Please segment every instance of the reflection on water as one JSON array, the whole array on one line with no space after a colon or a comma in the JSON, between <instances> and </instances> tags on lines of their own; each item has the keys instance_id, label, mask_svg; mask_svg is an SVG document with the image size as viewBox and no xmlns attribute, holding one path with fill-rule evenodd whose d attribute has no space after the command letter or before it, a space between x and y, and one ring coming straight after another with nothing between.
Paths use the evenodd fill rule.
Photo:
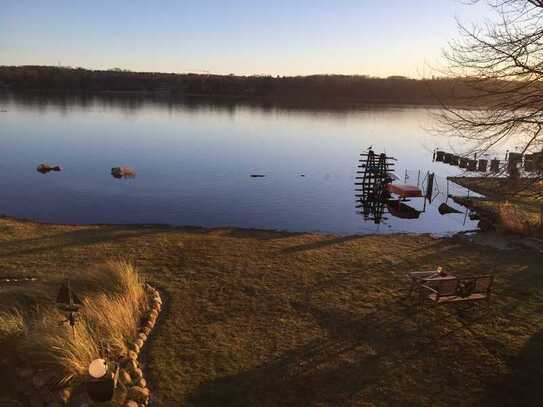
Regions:
<instances>
[{"instance_id":1,"label":"reflection on water","mask_svg":"<svg viewBox=\"0 0 543 407\"><path fill-rule=\"evenodd\" d=\"M410 206L406 203L399 199L395 200L388 200L386 204L388 210L390 214L398 218L403 219L407 219L411 220L415 219L419 219L422 212Z\"/></svg>"},{"instance_id":2,"label":"reflection on water","mask_svg":"<svg viewBox=\"0 0 543 407\"><path fill-rule=\"evenodd\" d=\"M358 164L355 179L359 181L354 183L358 188L355 189L355 195L359 200L359 204L356 208L361 208L361 213L364 217L364 221L373 221L376 225L382 222L386 204L392 196L386 187L393 181L394 173L394 159L386 155L385 153L377 154L370 148L368 152L360 154L359 166Z\"/></svg>"},{"instance_id":3,"label":"reflection on water","mask_svg":"<svg viewBox=\"0 0 543 407\"><path fill-rule=\"evenodd\" d=\"M0 95L0 109L7 111L0 116L0 213L50 222L75 223L163 223L181 225L228 226L351 234L355 233L424 232L444 233L476 228L476 222L464 219L464 214L439 215L436 203L428 204L425 210L417 200L385 205L382 211L383 222L363 221L355 207L361 203L353 198L353 183L357 181L353 165L358 159L360 150L372 145L376 150L393 154L396 158L396 175L405 183L417 183L417 173L435 172L440 181L458 169L432 163L432 152L436 146L447 142L427 133L424 129L432 125L432 117L426 108L342 105L280 104L223 99L173 99L161 96L77 95ZM111 171L113 167L137 169L137 178L114 180ZM35 171L38 163L54 163L62 166L63 171L43 175ZM403 205L408 205L421 213L416 220L413 212L407 213ZM377 209L358 208L374 217ZM439 193L444 195L446 186L439 185Z\"/></svg>"},{"instance_id":4,"label":"reflection on water","mask_svg":"<svg viewBox=\"0 0 543 407\"><path fill-rule=\"evenodd\" d=\"M125 94L117 92L105 93L96 94L66 93L32 93L0 94L0 102L5 106L9 104L15 104L20 107L38 112L56 111L62 113L68 113L76 110L103 109L113 108L126 114L134 114L143 109L158 108L170 112L181 110L185 113L201 113L218 112L232 116L241 111L251 111L268 113L273 112L279 112L283 114L310 113L326 116L344 116L366 110L378 111L384 108L380 105L357 104L348 102L340 103L336 102L328 104L322 101L300 100L269 101L264 99L245 99L241 97L175 97L159 94ZM8 112L7 108L2 108L1 112Z\"/></svg>"},{"instance_id":5,"label":"reflection on water","mask_svg":"<svg viewBox=\"0 0 543 407\"><path fill-rule=\"evenodd\" d=\"M388 214L396 218L407 220L419 219L421 214L426 211L426 199L430 204L434 198L433 191L435 175L428 173L421 186L419 178L416 186L395 183L399 178L394 174L395 168L395 159L383 153L377 154L370 148L367 153L362 153L359 162L356 179L361 181L354 184L360 188L355 189L359 203L356 208L360 208L365 222L372 221L378 225L387 220L383 215ZM418 210L406 203L410 201L409 197L415 197L424 199L424 210ZM395 200L392 195L398 196Z\"/></svg>"},{"instance_id":6,"label":"reflection on water","mask_svg":"<svg viewBox=\"0 0 543 407\"><path fill-rule=\"evenodd\" d=\"M358 200L356 208L360 209L359 213L363 216L364 222L372 222L377 225L388 224L392 221L404 220L409 221L423 221L434 225L434 233L443 233L443 224L449 224L449 218L453 219L468 230L475 230L476 226L472 221L479 220L465 208L461 208L453 202L447 194L439 192L433 195L432 190L438 182L448 183L443 179L439 180L432 174L428 174L419 184L423 195L419 198L395 198L386 188L386 184L373 188L355 195ZM464 193L468 191L460 191L459 194ZM385 183L392 182L386 179Z\"/></svg>"}]
</instances>

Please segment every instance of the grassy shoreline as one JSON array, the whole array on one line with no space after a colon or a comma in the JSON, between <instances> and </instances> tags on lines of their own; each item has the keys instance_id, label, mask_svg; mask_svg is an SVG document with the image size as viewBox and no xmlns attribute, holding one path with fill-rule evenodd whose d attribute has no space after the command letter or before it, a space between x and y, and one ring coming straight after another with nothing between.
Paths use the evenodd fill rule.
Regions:
<instances>
[{"instance_id":1,"label":"grassy shoreline","mask_svg":"<svg viewBox=\"0 0 543 407\"><path fill-rule=\"evenodd\" d=\"M34 276L47 281L116 258L132 262L148 282L161 290L166 301L154 334L144 348L145 375L160 406L197 405L431 405L536 405L541 401L538 379L543 372L542 354L543 340L543 280L540 275L541 255L525 250L501 251L471 244L461 237L439 238L428 235L346 236L240 230L118 225L110 226L54 225L0 218L0 276ZM412 307L404 299L408 283L405 272L439 267L464 276L488 271L496 274L496 293L491 309L464 310L454 307ZM0 310L16 302L35 301L1 286ZM6 354L0 360L9 362Z\"/></svg>"},{"instance_id":2,"label":"grassy shoreline","mask_svg":"<svg viewBox=\"0 0 543 407\"><path fill-rule=\"evenodd\" d=\"M468 189L485 196L483 197L453 197L454 201L477 212L489 225L493 225L502 231L519 235L538 236L543 236L543 183L538 180L523 178L517 180L501 177L449 177L451 181Z\"/></svg>"}]
</instances>

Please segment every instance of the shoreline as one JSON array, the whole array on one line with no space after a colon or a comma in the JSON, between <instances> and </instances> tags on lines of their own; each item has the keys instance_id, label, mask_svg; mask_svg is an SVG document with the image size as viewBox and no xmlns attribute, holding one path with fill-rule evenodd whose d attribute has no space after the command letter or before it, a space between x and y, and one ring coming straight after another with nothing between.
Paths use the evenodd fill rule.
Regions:
<instances>
[{"instance_id":1,"label":"shoreline","mask_svg":"<svg viewBox=\"0 0 543 407\"><path fill-rule=\"evenodd\" d=\"M409 232L373 233L364 233L344 234L329 232L314 232L292 231L277 229L253 228L249 228L233 226L221 226L211 227L192 225L178 225L162 223L62 223L42 221L30 218L21 218L4 214L0 214L0 220L4 220L22 223L33 224L46 227L93 227L98 228L102 227L136 229L147 229L151 228L185 232L197 231L206 232L213 232L230 231L252 233L275 234L279 236L308 236L327 237L342 238L404 236L427 236L446 239L471 233L477 233L482 231L477 229L453 232L442 233L444 234L428 232L421 233Z\"/></svg>"}]
</instances>

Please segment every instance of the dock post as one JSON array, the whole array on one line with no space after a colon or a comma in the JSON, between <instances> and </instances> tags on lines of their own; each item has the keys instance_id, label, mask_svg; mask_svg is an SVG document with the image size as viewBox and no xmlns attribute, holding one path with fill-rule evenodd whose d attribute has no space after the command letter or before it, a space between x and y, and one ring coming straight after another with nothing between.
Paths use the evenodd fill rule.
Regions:
<instances>
[{"instance_id":1,"label":"dock post","mask_svg":"<svg viewBox=\"0 0 543 407\"><path fill-rule=\"evenodd\" d=\"M426 189L425 194L431 204L432 201L435 174L428 171L427 170L427 174L425 178L427 181Z\"/></svg>"}]
</instances>

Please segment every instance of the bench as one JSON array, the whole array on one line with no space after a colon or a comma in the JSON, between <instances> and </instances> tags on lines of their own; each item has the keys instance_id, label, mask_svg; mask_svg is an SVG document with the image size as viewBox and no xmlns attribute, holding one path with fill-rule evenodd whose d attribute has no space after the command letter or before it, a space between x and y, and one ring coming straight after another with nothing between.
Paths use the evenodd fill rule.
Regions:
<instances>
[{"instance_id":1,"label":"bench","mask_svg":"<svg viewBox=\"0 0 543 407\"><path fill-rule=\"evenodd\" d=\"M412 295L414 290L419 287L423 284L425 280L435 277L439 276L439 270L434 270L430 271L414 271L410 273L406 273L411 280L411 284L409 287L409 291L407 295L408 299Z\"/></svg>"},{"instance_id":2,"label":"bench","mask_svg":"<svg viewBox=\"0 0 543 407\"><path fill-rule=\"evenodd\" d=\"M411 281L411 282L407 296L409 299L416 288L418 292L419 286L425 284L429 280L440 278L444 276L442 273L442 268L438 266L437 270L412 272L407 273Z\"/></svg>"},{"instance_id":3,"label":"bench","mask_svg":"<svg viewBox=\"0 0 543 407\"><path fill-rule=\"evenodd\" d=\"M449 303L486 300L488 305L490 300L492 287L494 279L494 275L479 275L481 276L461 277L463 278L451 276L424 281L419 288L419 300L426 299L438 304L445 303Z\"/></svg>"}]
</instances>

